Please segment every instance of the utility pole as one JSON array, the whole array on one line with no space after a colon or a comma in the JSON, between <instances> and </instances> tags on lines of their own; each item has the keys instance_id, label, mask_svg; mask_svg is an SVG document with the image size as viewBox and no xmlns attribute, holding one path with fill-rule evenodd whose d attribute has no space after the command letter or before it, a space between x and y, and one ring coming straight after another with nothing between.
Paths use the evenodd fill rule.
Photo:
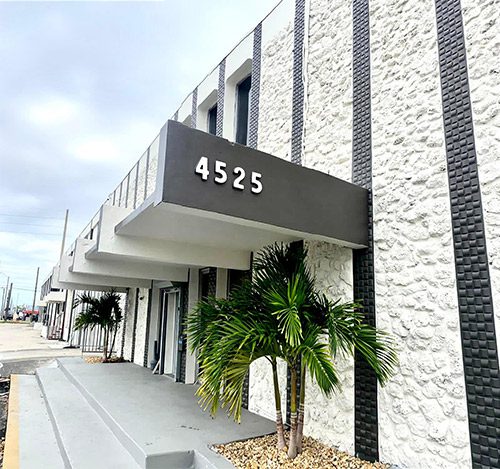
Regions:
<instances>
[{"instance_id":1,"label":"utility pole","mask_svg":"<svg viewBox=\"0 0 500 469\"><path fill-rule=\"evenodd\" d=\"M10 309L11 296L12 292L13 283L10 283L10 287L8 291L6 303L6 306L4 312L5 316L4 317L6 320L7 313Z\"/></svg>"},{"instance_id":2,"label":"utility pole","mask_svg":"<svg viewBox=\"0 0 500 469\"><path fill-rule=\"evenodd\" d=\"M62 241L61 246L60 259L61 259L64 253L65 242L66 236L67 227L69 211L67 208L65 214L65 219L64 224Z\"/></svg>"},{"instance_id":3,"label":"utility pole","mask_svg":"<svg viewBox=\"0 0 500 469\"><path fill-rule=\"evenodd\" d=\"M9 287L10 277L7 277L7 280L2 301L2 311L0 312L0 316L3 318L5 318L5 310L7 307L7 302L6 302L8 295L8 291Z\"/></svg>"},{"instance_id":4,"label":"utility pole","mask_svg":"<svg viewBox=\"0 0 500 469\"><path fill-rule=\"evenodd\" d=\"M35 307L37 291L39 277L39 273L40 267L38 267L37 270L35 284L33 302L32 311L31 316L32 321L34 317L34 315Z\"/></svg>"}]
</instances>

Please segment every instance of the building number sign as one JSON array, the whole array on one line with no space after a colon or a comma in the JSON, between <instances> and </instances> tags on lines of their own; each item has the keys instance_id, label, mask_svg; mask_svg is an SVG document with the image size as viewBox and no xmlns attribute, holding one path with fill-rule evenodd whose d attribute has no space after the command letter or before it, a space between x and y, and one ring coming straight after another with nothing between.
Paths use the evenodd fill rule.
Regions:
<instances>
[{"instance_id":1,"label":"building number sign","mask_svg":"<svg viewBox=\"0 0 500 469\"><path fill-rule=\"evenodd\" d=\"M240 167L235 167L232 171L232 187L237 190L243 191L248 188L246 177L246 171ZM227 165L224 161L215 160L214 175L213 179L216 184L226 184L229 179ZM209 159L204 156L199 159L194 172L199 175L203 181L208 181L210 174ZM255 194L262 193L263 187L261 180L262 175L257 172L252 172L250 178L249 187L251 192Z\"/></svg>"}]
</instances>

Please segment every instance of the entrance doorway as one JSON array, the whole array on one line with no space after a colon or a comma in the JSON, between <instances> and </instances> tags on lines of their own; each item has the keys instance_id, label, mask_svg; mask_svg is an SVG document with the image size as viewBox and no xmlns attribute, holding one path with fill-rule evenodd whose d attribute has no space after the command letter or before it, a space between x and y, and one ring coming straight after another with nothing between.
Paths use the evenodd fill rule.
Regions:
<instances>
[{"instance_id":1,"label":"entrance doorway","mask_svg":"<svg viewBox=\"0 0 500 469\"><path fill-rule=\"evenodd\" d=\"M169 288L160 290L160 317L158 334L159 354L159 373L168 375L172 377L177 381L180 373L180 364L178 361L178 347L180 331L180 289L173 289Z\"/></svg>"}]
</instances>

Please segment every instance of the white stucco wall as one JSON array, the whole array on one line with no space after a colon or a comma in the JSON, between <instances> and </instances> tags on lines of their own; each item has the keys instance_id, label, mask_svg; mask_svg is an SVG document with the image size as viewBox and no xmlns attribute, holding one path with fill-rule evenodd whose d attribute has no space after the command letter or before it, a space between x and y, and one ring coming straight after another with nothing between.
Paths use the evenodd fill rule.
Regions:
<instances>
[{"instance_id":1,"label":"white stucco wall","mask_svg":"<svg viewBox=\"0 0 500 469\"><path fill-rule=\"evenodd\" d=\"M479 180L480 180L483 211L494 306L497 343L500 344L500 184L500 42L500 3L494 0L462 0L462 5L472 107Z\"/></svg>"},{"instance_id":2,"label":"white stucco wall","mask_svg":"<svg viewBox=\"0 0 500 469\"><path fill-rule=\"evenodd\" d=\"M370 4L371 40L374 233L377 324L393 334L399 345L400 367L396 376L379 394L379 436L381 460L412 468L467 468L471 465L452 241L450 206L445 155L438 59L435 5L432 0L416 2L373 0Z\"/></svg>"}]
</instances>

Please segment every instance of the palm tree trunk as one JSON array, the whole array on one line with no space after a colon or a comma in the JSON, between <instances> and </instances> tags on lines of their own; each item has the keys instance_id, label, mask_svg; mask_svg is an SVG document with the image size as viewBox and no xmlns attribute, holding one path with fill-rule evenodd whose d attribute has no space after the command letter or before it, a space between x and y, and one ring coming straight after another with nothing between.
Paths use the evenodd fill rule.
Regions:
<instances>
[{"instance_id":1,"label":"palm tree trunk","mask_svg":"<svg viewBox=\"0 0 500 469\"><path fill-rule=\"evenodd\" d=\"M302 359L301 366L301 373L300 380L301 378L300 389L300 396L298 417L297 434L296 439L297 449L297 453L301 453L302 451L303 430L304 422L304 414L305 392L305 379L307 370L304 364L304 362Z\"/></svg>"},{"instance_id":2,"label":"palm tree trunk","mask_svg":"<svg viewBox=\"0 0 500 469\"><path fill-rule=\"evenodd\" d=\"M113 351L116 339L117 331L117 326L112 326L113 336L111 343L111 345L109 349L108 358L111 358Z\"/></svg>"},{"instance_id":3,"label":"palm tree trunk","mask_svg":"<svg viewBox=\"0 0 500 469\"><path fill-rule=\"evenodd\" d=\"M289 438L288 457L293 460L297 455L296 437L297 435L297 372L294 364L291 368L291 395L290 399L291 421L291 425Z\"/></svg>"},{"instance_id":4,"label":"palm tree trunk","mask_svg":"<svg viewBox=\"0 0 500 469\"><path fill-rule=\"evenodd\" d=\"M275 399L276 413L277 442L278 450L282 450L286 448L286 445L284 435L284 427L282 418L281 407L281 398L277 370L277 363L275 358L273 358L271 363L272 363L273 378Z\"/></svg>"},{"instance_id":5,"label":"palm tree trunk","mask_svg":"<svg viewBox=\"0 0 500 469\"><path fill-rule=\"evenodd\" d=\"M104 328L104 334L103 353L103 362L107 362L107 356L108 338L108 332L107 328Z\"/></svg>"}]
</instances>

